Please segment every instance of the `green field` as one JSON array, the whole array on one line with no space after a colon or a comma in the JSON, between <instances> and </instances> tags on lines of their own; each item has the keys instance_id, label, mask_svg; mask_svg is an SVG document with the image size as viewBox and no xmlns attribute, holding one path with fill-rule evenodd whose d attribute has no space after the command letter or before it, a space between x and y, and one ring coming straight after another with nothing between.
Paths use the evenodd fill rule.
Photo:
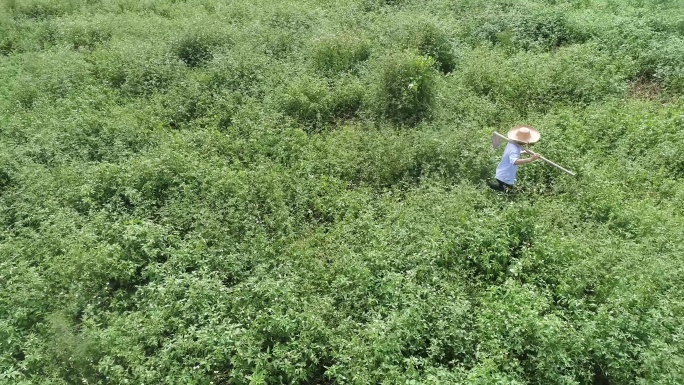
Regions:
<instances>
[{"instance_id":1,"label":"green field","mask_svg":"<svg viewBox=\"0 0 684 385\"><path fill-rule=\"evenodd\" d=\"M684 384L684 0L673 0L0 0L0 384L435 384L580 384L609 385ZM574 178L540 162L520 167L516 194L499 194L486 187L503 152L491 148L490 135L520 124L538 127L543 137L534 150L578 173Z\"/></svg>"}]
</instances>

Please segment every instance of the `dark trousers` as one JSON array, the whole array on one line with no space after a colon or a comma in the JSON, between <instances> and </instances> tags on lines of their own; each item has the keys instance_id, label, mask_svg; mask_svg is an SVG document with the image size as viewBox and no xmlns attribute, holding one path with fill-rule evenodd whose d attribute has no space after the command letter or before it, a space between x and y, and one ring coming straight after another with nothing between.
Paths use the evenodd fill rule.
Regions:
<instances>
[{"instance_id":1,"label":"dark trousers","mask_svg":"<svg viewBox=\"0 0 684 385\"><path fill-rule=\"evenodd\" d=\"M513 187L514 186L505 183L495 178L495 182L489 184L489 187L497 191L501 191L503 192L507 191Z\"/></svg>"}]
</instances>

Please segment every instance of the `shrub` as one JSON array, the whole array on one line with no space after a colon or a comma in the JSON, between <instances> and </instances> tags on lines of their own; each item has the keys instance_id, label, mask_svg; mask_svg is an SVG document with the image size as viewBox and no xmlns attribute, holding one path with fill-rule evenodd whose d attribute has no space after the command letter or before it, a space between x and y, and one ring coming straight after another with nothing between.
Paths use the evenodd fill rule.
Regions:
<instances>
[{"instance_id":1,"label":"shrub","mask_svg":"<svg viewBox=\"0 0 684 385\"><path fill-rule=\"evenodd\" d=\"M415 153L412 157L415 158L416 166L413 172L422 177L433 176L458 183L466 180L476 184L482 180L489 177L492 170L492 166L488 159L481 155L487 151L486 145L478 143L472 143L470 131L459 127L451 128L446 132L441 131L435 132L427 132L421 135L411 147Z\"/></svg>"},{"instance_id":2,"label":"shrub","mask_svg":"<svg viewBox=\"0 0 684 385\"><path fill-rule=\"evenodd\" d=\"M22 55L19 59L23 67L23 72L13 80L13 98L22 108L31 109L39 99L52 100L66 98L73 95L75 91L84 89L91 79L82 75L89 71L89 64L72 51L65 50L44 53Z\"/></svg>"},{"instance_id":3,"label":"shrub","mask_svg":"<svg viewBox=\"0 0 684 385\"><path fill-rule=\"evenodd\" d=\"M13 52L18 49L21 34L18 30L15 22L8 17L0 17L0 55L7 55Z\"/></svg>"},{"instance_id":4,"label":"shrub","mask_svg":"<svg viewBox=\"0 0 684 385\"><path fill-rule=\"evenodd\" d=\"M106 116L90 112L82 112L61 123L58 130L50 130L56 134L56 146L67 157L73 159L79 159L84 162L117 162L123 159L127 159L133 154L149 146L150 131L139 130L140 125L132 117L120 112L119 113L111 112ZM92 97L90 94L85 97Z\"/></svg>"},{"instance_id":5,"label":"shrub","mask_svg":"<svg viewBox=\"0 0 684 385\"><path fill-rule=\"evenodd\" d=\"M468 38L475 42L486 41L516 50L548 50L575 42L579 36L572 29L567 19L566 13L549 7L538 7L520 6L500 9L492 8L493 6L487 5L488 12L470 21Z\"/></svg>"},{"instance_id":6,"label":"shrub","mask_svg":"<svg viewBox=\"0 0 684 385\"><path fill-rule=\"evenodd\" d=\"M309 29L316 24L316 19L312 15L311 9L296 3L283 2L273 4L273 7L268 10L268 14L264 20L269 27L279 30L286 30L290 32L301 32Z\"/></svg>"},{"instance_id":7,"label":"shrub","mask_svg":"<svg viewBox=\"0 0 684 385\"><path fill-rule=\"evenodd\" d=\"M226 90L236 91L243 95L262 98L268 77L268 72L273 70L271 59L264 54L244 49L238 49L217 56L207 65L206 74L200 80L215 92Z\"/></svg>"},{"instance_id":8,"label":"shrub","mask_svg":"<svg viewBox=\"0 0 684 385\"><path fill-rule=\"evenodd\" d=\"M651 46L654 42L659 41L659 34L652 29L647 20L643 19L619 18L607 21L602 18L588 18L574 22L583 24L592 40L599 42L605 49L617 56L625 56L638 57Z\"/></svg>"},{"instance_id":9,"label":"shrub","mask_svg":"<svg viewBox=\"0 0 684 385\"><path fill-rule=\"evenodd\" d=\"M58 23L52 20L28 21L20 19L13 19L6 15L0 15L0 55L8 55L12 53L38 51L54 47L59 40L59 34Z\"/></svg>"},{"instance_id":10,"label":"shrub","mask_svg":"<svg viewBox=\"0 0 684 385\"><path fill-rule=\"evenodd\" d=\"M23 17L33 19L45 19L56 16L62 15L68 12L72 5L72 3L68 1L61 2L46 0L31 0L27 1L9 1L7 8L11 10L15 17Z\"/></svg>"},{"instance_id":11,"label":"shrub","mask_svg":"<svg viewBox=\"0 0 684 385\"><path fill-rule=\"evenodd\" d=\"M464 69L459 75L463 76L462 82L478 94L513 107L521 114L536 110L546 111L553 103L586 104L613 96L624 94L627 88L625 81L633 71L631 61L616 61L592 45L565 47L554 54L548 53L539 55L521 52L511 57L489 51L481 56L484 51L478 50L464 62Z\"/></svg>"},{"instance_id":12,"label":"shrub","mask_svg":"<svg viewBox=\"0 0 684 385\"><path fill-rule=\"evenodd\" d=\"M216 125L221 128L225 128L231 124L232 117L242 100L242 96L238 93L227 90L213 90L196 81L189 80L180 82L169 89L166 93L158 95L160 117L172 128L184 128L192 124L204 127L211 125Z\"/></svg>"},{"instance_id":13,"label":"shrub","mask_svg":"<svg viewBox=\"0 0 684 385\"><path fill-rule=\"evenodd\" d=\"M362 4L363 8L366 12L373 11L377 11L385 7L397 7L405 4L407 0L363 0Z\"/></svg>"},{"instance_id":14,"label":"shrub","mask_svg":"<svg viewBox=\"0 0 684 385\"><path fill-rule=\"evenodd\" d=\"M57 360L56 365L62 374L63 378L74 382L90 380L94 382L99 380L97 371L93 364L98 358L98 351L95 341L91 340L85 335L81 333L76 333L71 323L65 315L60 313L52 313L47 318L50 352Z\"/></svg>"},{"instance_id":15,"label":"shrub","mask_svg":"<svg viewBox=\"0 0 684 385\"><path fill-rule=\"evenodd\" d=\"M434 59L417 55L409 52L402 52L388 56L377 65L376 72L376 94L374 102L379 114L398 124L414 125L430 116L434 105L435 83Z\"/></svg>"},{"instance_id":16,"label":"shrub","mask_svg":"<svg viewBox=\"0 0 684 385\"><path fill-rule=\"evenodd\" d=\"M516 46L526 50L537 49L547 50L571 43L574 37L568 25L567 19L564 12L555 12L544 12L527 14L525 18L524 16L519 24L515 24L513 28L513 44Z\"/></svg>"},{"instance_id":17,"label":"shrub","mask_svg":"<svg viewBox=\"0 0 684 385\"><path fill-rule=\"evenodd\" d=\"M273 31L264 32L262 39L262 47L264 48L263 52L271 56L276 59L282 59L286 57L298 48L302 42L299 36L293 33L279 30L271 30Z\"/></svg>"},{"instance_id":18,"label":"shrub","mask_svg":"<svg viewBox=\"0 0 684 385\"><path fill-rule=\"evenodd\" d=\"M477 347L485 357L491 357L498 367L496 377L506 373L513 375L524 374L525 378L535 378L544 383L578 383L569 379L586 377L585 364L587 360L585 346L581 333L568 326L564 319L553 312L553 305L545 295L532 285L522 285L509 281L485 294L476 322L478 332L475 338L482 342ZM563 339L559 340L553 336L563 334Z\"/></svg>"},{"instance_id":19,"label":"shrub","mask_svg":"<svg viewBox=\"0 0 684 385\"><path fill-rule=\"evenodd\" d=\"M27 110L33 108L40 96L40 93L38 88L30 77L23 77L21 78L15 78L14 84L14 88L11 94L10 100L18 107Z\"/></svg>"},{"instance_id":20,"label":"shrub","mask_svg":"<svg viewBox=\"0 0 684 385\"><path fill-rule=\"evenodd\" d=\"M91 50L97 47L97 46L110 40L112 36L112 31L108 28L97 25L88 24L90 25L75 25L68 29L66 33L66 39L73 48L78 50L80 49Z\"/></svg>"},{"instance_id":21,"label":"shrub","mask_svg":"<svg viewBox=\"0 0 684 385\"><path fill-rule=\"evenodd\" d=\"M366 60L370 55L370 45L368 41L350 34L342 34L338 35L329 36L316 40L312 48L313 53L312 56L314 66L317 70L325 74L334 74L353 70L357 64Z\"/></svg>"},{"instance_id":22,"label":"shrub","mask_svg":"<svg viewBox=\"0 0 684 385\"><path fill-rule=\"evenodd\" d=\"M181 82L166 93L160 96L162 105L164 109L164 115L167 120L169 125L173 128L178 128L204 115L210 107L212 103L212 95L198 84L194 82Z\"/></svg>"},{"instance_id":23,"label":"shrub","mask_svg":"<svg viewBox=\"0 0 684 385\"><path fill-rule=\"evenodd\" d=\"M457 62L457 58L450 40L448 36L441 30L433 24L425 22L410 26L407 32L406 45L411 48L418 50L419 53L433 58L437 69L446 74L451 72L455 69Z\"/></svg>"},{"instance_id":24,"label":"shrub","mask_svg":"<svg viewBox=\"0 0 684 385\"><path fill-rule=\"evenodd\" d=\"M0 55L7 55L13 52L16 48L15 48L17 44L17 38L8 33L7 34L3 34L3 36L0 41Z\"/></svg>"},{"instance_id":25,"label":"shrub","mask_svg":"<svg viewBox=\"0 0 684 385\"><path fill-rule=\"evenodd\" d=\"M281 5L274 3L270 13L265 20L267 28L260 28L254 32L260 42L260 45L264 48L264 52L276 58L280 59L285 57L301 46L303 39L314 24L314 18L311 17L310 10L294 3L284 3Z\"/></svg>"},{"instance_id":26,"label":"shrub","mask_svg":"<svg viewBox=\"0 0 684 385\"><path fill-rule=\"evenodd\" d=\"M355 117L363 104L364 86L356 78L344 77L331 84L322 79L310 77L305 77L287 86L278 99L279 108L286 114L315 131L320 130L324 125L333 123L336 119L343 119Z\"/></svg>"},{"instance_id":27,"label":"shrub","mask_svg":"<svg viewBox=\"0 0 684 385\"><path fill-rule=\"evenodd\" d=\"M216 46L220 44L219 38L209 33L202 31L194 31L186 33L174 41L171 48L172 54L184 63L189 67L198 67L202 66L213 58L213 51Z\"/></svg>"},{"instance_id":28,"label":"shrub","mask_svg":"<svg viewBox=\"0 0 684 385\"><path fill-rule=\"evenodd\" d=\"M30 46L33 50L45 50L54 46L59 42L59 32L57 25L54 21L46 21L44 22L40 22L33 35L28 38Z\"/></svg>"},{"instance_id":29,"label":"shrub","mask_svg":"<svg viewBox=\"0 0 684 385\"><path fill-rule=\"evenodd\" d=\"M391 130L387 129L384 134L367 135L362 153L357 166L358 182L380 188L387 188L405 183L416 182L416 175L411 175L416 168L412 132L402 131L395 135L390 134Z\"/></svg>"},{"instance_id":30,"label":"shrub","mask_svg":"<svg viewBox=\"0 0 684 385\"><path fill-rule=\"evenodd\" d=\"M332 89L330 95L330 104L331 114L334 119L346 119L356 117L362 107L365 94L365 85L356 78L350 76L339 79L333 83Z\"/></svg>"},{"instance_id":31,"label":"shrub","mask_svg":"<svg viewBox=\"0 0 684 385\"><path fill-rule=\"evenodd\" d=\"M305 77L289 85L282 94L279 103L283 112L298 121L304 124L317 129L321 127L324 122L329 121L330 117L329 94L329 90L327 84L322 80L310 77Z\"/></svg>"},{"instance_id":32,"label":"shrub","mask_svg":"<svg viewBox=\"0 0 684 385\"><path fill-rule=\"evenodd\" d=\"M96 50L89 59L92 63L94 76L107 85L120 90L126 94L134 96L148 95L161 90L165 90L181 72L180 65L159 50L147 45L129 45L124 43L106 50Z\"/></svg>"},{"instance_id":33,"label":"shrub","mask_svg":"<svg viewBox=\"0 0 684 385\"><path fill-rule=\"evenodd\" d=\"M640 59L640 72L645 76L659 81L666 89L675 93L684 93L684 47L684 39L679 37L670 37L669 39L652 43Z\"/></svg>"},{"instance_id":34,"label":"shrub","mask_svg":"<svg viewBox=\"0 0 684 385\"><path fill-rule=\"evenodd\" d=\"M15 159L17 157L13 154L5 153L0 158L0 196L7 188L11 187L13 181L17 172L17 163Z\"/></svg>"}]
</instances>

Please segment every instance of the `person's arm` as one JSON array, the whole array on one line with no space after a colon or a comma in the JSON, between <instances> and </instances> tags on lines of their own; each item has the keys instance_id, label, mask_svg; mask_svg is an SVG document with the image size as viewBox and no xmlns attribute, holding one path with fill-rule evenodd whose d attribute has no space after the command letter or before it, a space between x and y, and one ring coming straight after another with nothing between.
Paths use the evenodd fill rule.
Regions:
<instances>
[{"instance_id":1,"label":"person's arm","mask_svg":"<svg viewBox=\"0 0 684 385\"><path fill-rule=\"evenodd\" d=\"M528 158L523 159L519 159L515 160L514 165L521 165L525 164L530 163L538 159L539 159L540 155L538 154L536 154Z\"/></svg>"}]
</instances>

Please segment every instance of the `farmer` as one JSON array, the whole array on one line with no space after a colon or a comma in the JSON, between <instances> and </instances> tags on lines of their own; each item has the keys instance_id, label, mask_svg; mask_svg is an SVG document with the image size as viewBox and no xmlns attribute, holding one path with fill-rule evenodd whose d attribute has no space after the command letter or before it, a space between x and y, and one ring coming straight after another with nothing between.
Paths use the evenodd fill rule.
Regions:
<instances>
[{"instance_id":1,"label":"farmer","mask_svg":"<svg viewBox=\"0 0 684 385\"><path fill-rule=\"evenodd\" d=\"M506 191L515 185L518 166L533 162L539 158L538 154L522 159L520 157L521 152L526 150L520 146L530 145L536 142L540 139L540 133L534 128L527 126L518 126L513 128L508 132L507 137L515 143L509 142L505 148L502 159L497 167L495 176L496 180L494 184L490 184L491 188L498 191Z\"/></svg>"}]
</instances>

